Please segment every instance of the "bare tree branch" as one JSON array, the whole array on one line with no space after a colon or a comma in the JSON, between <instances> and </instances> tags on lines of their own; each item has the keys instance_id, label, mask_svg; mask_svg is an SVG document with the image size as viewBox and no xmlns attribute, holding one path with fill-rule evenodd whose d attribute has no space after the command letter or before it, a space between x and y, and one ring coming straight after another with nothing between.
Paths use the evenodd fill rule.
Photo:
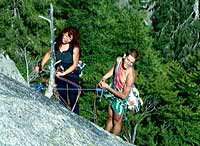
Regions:
<instances>
[{"instance_id":1,"label":"bare tree branch","mask_svg":"<svg viewBox=\"0 0 200 146\"><path fill-rule=\"evenodd\" d=\"M39 17L49 22L50 24L51 22L51 20L43 16L39 15Z\"/></svg>"},{"instance_id":2,"label":"bare tree branch","mask_svg":"<svg viewBox=\"0 0 200 146\"><path fill-rule=\"evenodd\" d=\"M169 19L167 22L162 28L159 34L159 39L160 37L164 31L164 30L169 23Z\"/></svg>"},{"instance_id":3,"label":"bare tree branch","mask_svg":"<svg viewBox=\"0 0 200 146\"><path fill-rule=\"evenodd\" d=\"M123 7L131 8L131 6L129 2L129 0L119 0L117 3L117 4L119 7L120 8L125 8Z\"/></svg>"},{"instance_id":4,"label":"bare tree branch","mask_svg":"<svg viewBox=\"0 0 200 146\"><path fill-rule=\"evenodd\" d=\"M25 46L24 49L24 56L26 67L26 78L28 85L29 87L30 85L30 83L29 80L30 82L29 77L29 67L27 58L27 54L26 47L28 46ZM28 44L27 43L27 45L28 45Z\"/></svg>"},{"instance_id":5,"label":"bare tree branch","mask_svg":"<svg viewBox=\"0 0 200 146\"><path fill-rule=\"evenodd\" d=\"M136 126L133 125L131 126L134 126L133 131L131 135L131 143L134 144L135 142L137 132L137 128L141 121L145 119L147 117L153 114L156 114L155 110L156 112L156 108L157 102L155 101L154 100L151 104L150 102L148 103L147 104L145 108L145 110L139 117L139 119L135 125Z\"/></svg>"},{"instance_id":6,"label":"bare tree branch","mask_svg":"<svg viewBox=\"0 0 200 146\"><path fill-rule=\"evenodd\" d=\"M199 0L195 0L195 3L193 7L193 10L195 14L194 20L192 21L195 21L199 19Z\"/></svg>"},{"instance_id":7,"label":"bare tree branch","mask_svg":"<svg viewBox=\"0 0 200 146\"><path fill-rule=\"evenodd\" d=\"M30 61L28 61L27 54L27 50L26 49L29 44L29 41L24 48L20 48L21 50L22 53L23 51L25 63L26 69L26 81L28 85L29 87L30 85L29 72L29 65Z\"/></svg>"},{"instance_id":8,"label":"bare tree branch","mask_svg":"<svg viewBox=\"0 0 200 146\"><path fill-rule=\"evenodd\" d=\"M151 26L152 22L151 18L154 12L154 8L156 4L155 0L154 3L150 5L146 11L147 11L147 16L144 20L144 23L149 26L150 24Z\"/></svg>"},{"instance_id":9,"label":"bare tree branch","mask_svg":"<svg viewBox=\"0 0 200 146\"><path fill-rule=\"evenodd\" d=\"M15 0L13 0L13 11L14 17L17 17L17 11L16 4Z\"/></svg>"},{"instance_id":10,"label":"bare tree branch","mask_svg":"<svg viewBox=\"0 0 200 146\"><path fill-rule=\"evenodd\" d=\"M192 19L192 16L194 12L192 12L186 20L181 24L177 26L176 31L175 29L172 33L172 37L169 39L173 39L178 30L182 29L183 26L188 22L191 17Z\"/></svg>"},{"instance_id":11,"label":"bare tree branch","mask_svg":"<svg viewBox=\"0 0 200 146\"><path fill-rule=\"evenodd\" d=\"M50 59L50 78L48 88L45 93L45 96L49 98L51 98L52 97L55 85L55 70L54 66L55 58L54 41L54 25L53 21L54 23L53 16L53 6L54 5L50 4L50 19L46 18L47 17L39 16L39 17L49 22L50 24L51 40L51 44Z\"/></svg>"}]
</instances>

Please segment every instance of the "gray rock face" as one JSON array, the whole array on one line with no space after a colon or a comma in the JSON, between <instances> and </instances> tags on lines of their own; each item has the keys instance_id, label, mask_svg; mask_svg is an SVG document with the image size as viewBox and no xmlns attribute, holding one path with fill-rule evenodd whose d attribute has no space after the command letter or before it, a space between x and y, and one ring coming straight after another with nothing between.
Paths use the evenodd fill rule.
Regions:
<instances>
[{"instance_id":1,"label":"gray rock face","mask_svg":"<svg viewBox=\"0 0 200 146\"><path fill-rule=\"evenodd\" d=\"M3 146L131 146L131 144L125 142L120 138L109 133L105 131L101 128L80 116L76 115L60 105L56 100L49 99L37 92L31 89L25 85L1 73L0 74L0 145Z\"/></svg>"},{"instance_id":2,"label":"gray rock face","mask_svg":"<svg viewBox=\"0 0 200 146\"><path fill-rule=\"evenodd\" d=\"M0 53L0 73L1 73L10 77L11 78L12 78L24 84L28 84L26 82L20 73L15 64L13 61L13 60L10 59L8 55L4 55L3 53Z\"/></svg>"}]
</instances>

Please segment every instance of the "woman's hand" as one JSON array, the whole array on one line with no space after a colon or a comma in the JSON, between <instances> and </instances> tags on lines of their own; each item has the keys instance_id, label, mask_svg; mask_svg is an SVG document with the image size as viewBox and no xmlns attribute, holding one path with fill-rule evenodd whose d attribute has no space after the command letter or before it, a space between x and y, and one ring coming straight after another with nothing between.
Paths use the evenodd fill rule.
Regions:
<instances>
[{"instance_id":1,"label":"woman's hand","mask_svg":"<svg viewBox=\"0 0 200 146\"><path fill-rule=\"evenodd\" d=\"M39 74L41 70L39 66L37 66L34 68L34 73L35 71L38 75Z\"/></svg>"},{"instance_id":2,"label":"woman's hand","mask_svg":"<svg viewBox=\"0 0 200 146\"><path fill-rule=\"evenodd\" d=\"M109 85L103 80L101 80L98 85L102 88L107 89L109 88Z\"/></svg>"},{"instance_id":3,"label":"woman's hand","mask_svg":"<svg viewBox=\"0 0 200 146\"><path fill-rule=\"evenodd\" d=\"M65 75L64 72L56 71L55 73L56 77L64 76Z\"/></svg>"}]
</instances>

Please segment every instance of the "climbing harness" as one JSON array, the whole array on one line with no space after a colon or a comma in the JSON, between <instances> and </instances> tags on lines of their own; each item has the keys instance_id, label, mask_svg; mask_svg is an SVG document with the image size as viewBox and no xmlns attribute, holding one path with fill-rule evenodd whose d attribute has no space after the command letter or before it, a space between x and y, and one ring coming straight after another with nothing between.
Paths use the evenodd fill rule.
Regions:
<instances>
[{"instance_id":1,"label":"climbing harness","mask_svg":"<svg viewBox=\"0 0 200 146\"><path fill-rule=\"evenodd\" d=\"M80 59L78 63L78 64L74 72L76 72L79 76L80 78L83 74L83 72L86 66L85 62L84 64ZM64 72L64 68L62 64L62 61L61 60L57 61L54 65L55 67L57 65L56 69L61 72Z\"/></svg>"}]
</instances>

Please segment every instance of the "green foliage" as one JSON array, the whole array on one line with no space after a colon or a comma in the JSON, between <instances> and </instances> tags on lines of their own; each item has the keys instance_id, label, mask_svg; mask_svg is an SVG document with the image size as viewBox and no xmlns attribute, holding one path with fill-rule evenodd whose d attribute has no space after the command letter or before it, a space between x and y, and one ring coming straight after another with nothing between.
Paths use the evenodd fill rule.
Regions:
<instances>
[{"instance_id":1,"label":"green foliage","mask_svg":"<svg viewBox=\"0 0 200 146\"><path fill-rule=\"evenodd\" d=\"M156 9L154 15L154 22L155 38L158 40L154 42L154 44L155 48L161 51L164 57L168 59L178 60L178 61L184 65L187 65L187 61L186 59L189 54L194 56L197 52L199 48L197 45L199 40L199 24L200 24L198 20L194 20L194 16L195 14L193 8L194 3L195 1L193 0L189 1L185 0L179 1L172 1L164 0L162 1L157 1L157 4Z\"/></svg>"},{"instance_id":2,"label":"green foliage","mask_svg":"<svg viewBox=\"0 0 200 146\"><path fill-rule=\"evenodd\" d=\"M143 126L142 129L138 129L139 133L138 132L138 137L144 137L143 132L148 135L152 135L154 137L145 138L149 143L151 145L197 145L199 139L197 135L199 135L199 115L199 91L200 89L198 85L199 79L199 67L198 55L194 59L190 58L190 62L196 63L193 68L189 68L191 72L186 72L180 64L176 62L172 62L165 66L166 67L161 70L165 72L161 76L161 78L157 77L152 77L157 81L154 85L154 81L152 81L152 86L148 86L148 83L145 83L148 91L142 90L142 92L149 93L150 97L155 97L157 102L156 109L156 113L150 115L146 118L141 122ZM153 125L155 136L147 130ZM140 145L145 145L144 142L136 142ZM137 118L135 120L137 123ZM141 87L141 85L138 86Z\"/></svg>"},{"instance_id":3,"label":"green foliage","mask_svg":"<svg viewBox=\"0 0 200 146\"><path fill-rule=\"evenodd\" d=\"M156 41L154 41L154 47L161 52L165 58L165 62L168 62L168 66L167 73L168 80L171 84L171 89L167 88L169 90L174 92L174 96L166 97L170 94L165 95L166 100L163 100L162 103L165 102L159 108L160 113L157 117L155 124L165 125L164 129L157 135L155 141L159 141L159 145L197 145L200 140L197 136L199 133L198 129L200 128L198 118L199 120L199 96L200 98L199 91L199 57L199 21L194 19L194 12L192 8L194 4L194 0L190 1L181 1L177 2L164 0L165 1L157 1L157 6L154 15L154 33ZM166 93L166 89L164 90ZM170 61L175 60L177 61Z\"/></svg>"}]
</instances>

